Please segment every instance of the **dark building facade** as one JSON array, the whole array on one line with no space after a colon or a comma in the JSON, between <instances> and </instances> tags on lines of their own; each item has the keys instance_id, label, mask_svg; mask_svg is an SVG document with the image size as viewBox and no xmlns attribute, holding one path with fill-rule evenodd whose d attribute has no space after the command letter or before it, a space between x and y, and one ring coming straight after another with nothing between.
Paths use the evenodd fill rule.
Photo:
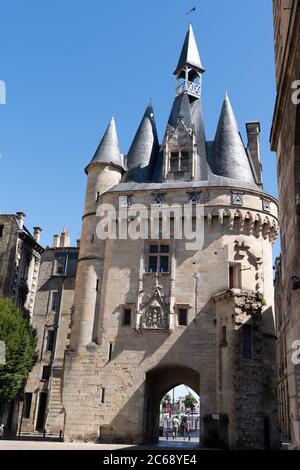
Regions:
<instances>
[{"instance_id":1,"label":"dark building facade","mask_svg":"<svg viewBox=\"0 0 300 470\"><path fill-rule=\"evenodd\" d=\"M281 258L277 260L275 285L276 289L276 310L278 343L277 344L278 397L280 416L280 428L282 439L291 439L291 448L300 450L300 366L295 362L296 342L300 340L300 292L293 280L300 276L300 103L300 2L296 0L273 0L277 96L271 134L271 147L277 154L277 159L279 194L279 216L281 228Z\"/></svg>"}]
</instances>

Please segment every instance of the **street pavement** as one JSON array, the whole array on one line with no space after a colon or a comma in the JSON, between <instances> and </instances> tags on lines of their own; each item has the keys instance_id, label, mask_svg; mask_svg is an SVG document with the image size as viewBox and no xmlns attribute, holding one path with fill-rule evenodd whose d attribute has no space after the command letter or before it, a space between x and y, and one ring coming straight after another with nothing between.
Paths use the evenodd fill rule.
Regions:
<instances>
[{"instance_id":1,"label":"street pavement","mask_svg":"<svg viewBox=\"0 0 300 470\"><path fill-rule=\"evenodd\" d=\"M158 443L151 445L142 445L140 446L132 445L85 443L80 443L60 442L53 440L52 441L46 440L35 440L31 439L27 440L23 439L8 439L0 440L0 452L6 450L25 450L29 451L40 450L109 450L133 450L131 449L140 450L148 449L151 450L169 450L173 449L180 450L192 450L199 448L199 444L198 439L194 438L190 441L185 441L181 438L176 440L170 439L169 440L161 439Z\"/></svg>"}]
</instances>

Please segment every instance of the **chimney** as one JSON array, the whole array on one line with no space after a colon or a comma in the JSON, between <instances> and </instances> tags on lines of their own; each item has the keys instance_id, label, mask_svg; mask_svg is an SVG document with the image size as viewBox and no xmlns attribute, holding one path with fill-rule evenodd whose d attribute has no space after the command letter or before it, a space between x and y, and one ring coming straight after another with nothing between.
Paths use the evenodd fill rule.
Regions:
<instances>
[{"instance_id":1,"label":"chimney","mask_svg":"<svg viewBox=\"0 0 300 470\"><path fill-rule=\"evenodd\" d=\"M80 247L80 239L77 239L76 242L77 249L78 248Z\"/></svg>"},{"instance_id":2,"label":"chimney","mask_svg":"<svg viewBox=\"0 0 300 470\"><path fill-rule=\"evenodd\" d=\"M60 247L62 248L66 248L70 246L70 239L68 229L65 227L62 232L60 238Z\"/></svg>"},{"instance_id":3,"label":"chimney","mask_svg":"<svg viewBox=\"0 0 300 470\"><path fill-rule=\"evenodd\" d=\"M33 227L34 233L34 238L38 244L40 241L40 235L42 231L42 228L38 227Z\"/></svg>"},{"instance_id":4,"label":"chimney","mask_svg":"<svg viewBox=\"0 0 300 470\"><path fill-rule=\"evenodd\" d=\"M54 235L53 238L53 248L59 248L60 244L60 236L58 235Z\"/></svg>"},{"instance_id":5,"label":"chimney","mask_svg":"<svg viewBox=\"0 0 300 470\"><path fill-rule=\"evenodd\" d=\"M257 176L257 183L262 186L262 169L260 155L260 122L256 121L246 123L246 128L248 140L248 149L252 158L253 165Z\"/></svg>"},{"instance_id":6,"label":"chimney","mask_svg":"<svg viewBox=\"0 0 300 470\"><path fill-rule=\"evenodd\" d=\"M25 213L20 211L21 212L17 212L16 215L18 221L19 229L22 230L24 226L24 220L26 216L26 214Z\"/></svg>"}]
</instances>

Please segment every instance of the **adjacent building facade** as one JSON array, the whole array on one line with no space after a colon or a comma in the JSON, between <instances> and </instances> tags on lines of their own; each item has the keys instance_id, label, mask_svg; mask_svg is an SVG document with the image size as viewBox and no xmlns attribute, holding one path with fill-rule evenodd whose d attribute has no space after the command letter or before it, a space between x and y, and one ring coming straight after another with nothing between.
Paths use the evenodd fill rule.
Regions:
<instances>
[{"instance_id":1,"label":"adjacent building facade","mask_svg":"<svg viewBox=\"0 0 300 470\"><path fill-rule=\"evenodd\" d=\"M74 301L75 280L79 247L70 247L70 239L66 228L60 235L55 235L53 239L53 246L46 249L42 255L32 324L38 333L38 360L29 376L26 386L23 401L19 409L19 433L29 433L44 432L46 416L54 434L59 434L64 427L65 416L61 398L64 358L65 352L69 346L71 326L71 318Z\"/></svg>"},{"instance_id":2,"label":"adjacent building facade","mask_svg":"<svg viewBox=\"0 0 300 470\"><path fill-rule=\"evenodd\" d=\"M34 227L33 236L24 225L25 214L21 211L16 214L0 214L0 298L10 298L19 307L23 315L32 318L37 286L41 256L44 250L40 243L41 227ZM14 432L17 426L19 403L19 397L3 407L0 417L2 421L6 423L6 428Z\"/></svg>"},{"instance_id":3,"label":"adjacent building facade","mask_svg":"<svg viewBox=\"0 0 300 470\"><path fill-rule=\"evenodd\" d=\"M7 297L12 299L25 315L32 316L39 270L40 260L43 249L39 242L42 229L39 227L35 227L33 236L24 225L25 214L21 211L16 214L0 214L0 297Z\"/></svg>"},{"instance_id":4,"label":"adjacent building facade","mask_svg":"<svg viewBox=\"0 0 300 470\"><path fill-rule=\"evenodd\" d=\"M246 123L248 144L243 143L229 98L225 96L214 140L206 139L201 101L203 69L193 30L190 25L175 72L178 81L176 94L162 142L158 139L152 105L148 106L126 157L121 155L114 118L110 123L91 161L86 167L87 187L81 239L76 273L55 272L56 259L69 254L77 255L77 249L51 248L43 255L34 321L42 335L39 339L40 361L30 375L26 389L28 398L21 416L23 431L44 428L48 434L58 434L62 429L65 440L136 443L155 441L159 436L159 401L172 388L183 383L194 390L201 398L201 445L246 449L276 448L278 444L276 394L276 347L272 271L272 246L278 234L277 201L263 190L259 147L260 126L258 122ZM199 244L192 244L191 233ZM56 308L55 291L60 306ZM159 224L152 228L153 219Z\"/></svg>"},{"instance_id":5,"label":"adjacent building facade","mask_svg":"<svg viewBox=\"0 0 300 470\"><path fill-rule=\"evenodd\" d=\"M291 440L291 448L300 450L300 367L293 359L296 350L295 341L300 341L300 309L299 304L300 296L296 281L300 274L299 256L300 242L300 143L300 106L299 102L300 94L300 4L298 0L273 0L274 12L275 48L277 93L271 136L272 149L277 153L278 181L279 186L280 204L281 245L282 249L281 259L277 259L277 266L275 283L276 289L277 332L278 338L277 356L278 370L278 397L280 416L280 429L283 439Z\"/></svg>"}]
</instances>

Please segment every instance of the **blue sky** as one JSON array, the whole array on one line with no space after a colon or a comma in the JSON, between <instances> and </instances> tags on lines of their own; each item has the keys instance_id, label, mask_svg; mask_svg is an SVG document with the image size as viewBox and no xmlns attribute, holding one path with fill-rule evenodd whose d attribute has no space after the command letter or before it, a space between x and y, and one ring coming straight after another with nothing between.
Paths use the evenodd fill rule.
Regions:
<instances>
[{"instance_id":1,"label":"blue sky","mask_svg":"<svg viewBox=\"0 0 300 470\"><path fill-rule=\"evenodd\" d=\"M265 189L272 194L277 195L275 155L270 152L269 138L275 95L272 7L272 0L115 0L111 2L100 0L26 0L1 0L0 54L0 79L7 83L7 105L0 105L0 211L6 213L22 210L27 213L26 226L31 229L35 224L43 227L42 243L51 244L52 235L62 230L63 226L69 227L73 243L80 236L86 179L83 169L92 156L112 115L115 115L122 152L126 153L150 97L153 103L160 138L163 134L174 95L176 82L172 73L175 69L188 24L187 10L198 7L192 19L203 64L206 68L203 86L203 99L207 138L213 139L224 95L227 89L243 135L246 121L259 119L262 126L262 155Z\"/></svg>"}]
</instances>

